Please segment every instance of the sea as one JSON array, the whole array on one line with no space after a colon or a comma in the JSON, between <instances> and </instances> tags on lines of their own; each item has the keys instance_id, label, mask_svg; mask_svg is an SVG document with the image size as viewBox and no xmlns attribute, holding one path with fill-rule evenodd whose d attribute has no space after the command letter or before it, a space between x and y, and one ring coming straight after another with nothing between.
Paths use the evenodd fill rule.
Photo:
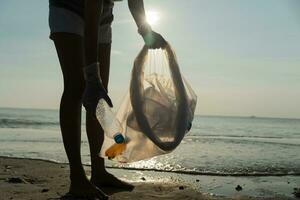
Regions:
<instances>
[{"instance_id":1,"label":"sea","mask_svg":"<svg viewBox=\"0 0 300 200\"><path fill-rule=\"evenodd\" d=\"M179 146L171 153L146 160L128 164L121 164L108 160L106 162L107 167L116 168L137 169L174 172L188 174L210 175L263 176L300 175L300 119L267 118L251 116L247 117L207 116L196 115L193 122L193 126L191 130L185 137ZM0 156L41 159L54 161L60 163L66 163L68 162L63 146L59 123L59 115L58 110L28 109L9 108L0 108ZM89 152L89 148L85 131L85 123L82 119L82 147L81 151L84 164L90 164Z\"/></svg>"}]
</instances>

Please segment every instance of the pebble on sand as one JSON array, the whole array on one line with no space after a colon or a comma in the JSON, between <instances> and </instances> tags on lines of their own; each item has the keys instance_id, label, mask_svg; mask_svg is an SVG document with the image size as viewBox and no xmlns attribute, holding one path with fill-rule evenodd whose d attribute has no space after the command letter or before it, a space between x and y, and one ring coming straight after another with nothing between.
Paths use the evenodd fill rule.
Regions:
<instances>
[{"instance_id":1,"label":"pebble on sand","mask_svg":"<svg viewBox=\"0 0 300 200\"><path fill-rule=\"evenodd\" d=\"M12 178L8 178L6 181L9 183L27 183L25 180L19 177L10 177Z\"/></svg>"},{"instance_id":2,"label":"pebble on sand","mask_svg":"<svg viewBox=\"0 0 300 200\"><path fill-rule=\"evenodd\" d=\"M184 190L184 186L179 186L180 191L181 190Z\"/></svg>"},{"instance_id":3,"label":"pebble on sand","mask_svg":"<svg viewBox=\"0 0 300 200\"><path fill-rule=\"evenodd\" d=\"M50 190L46 188L45 188L41 190L42 193L47 192Z\"/></svg>"},{"instance_id":4,"label":"pebble on sand","mask_svg":"<svg viewBox=\"0 0 300 200\"><path fill-rule=\"evenodd\" d=\"M244 189L239 185L237 185L235 189L238 191L240 191Z\"/></svg>"},{"instance_id":5,"label":"pebble on sand","mask_svg":"<svg viewBox=\"0 0 300 200\"><path fill-rule=\"evenodd\" d=\"M300 198L300 188L294 188L294 192L293 193L295 196L296 197Z\"/></svg>"}]
</instances>

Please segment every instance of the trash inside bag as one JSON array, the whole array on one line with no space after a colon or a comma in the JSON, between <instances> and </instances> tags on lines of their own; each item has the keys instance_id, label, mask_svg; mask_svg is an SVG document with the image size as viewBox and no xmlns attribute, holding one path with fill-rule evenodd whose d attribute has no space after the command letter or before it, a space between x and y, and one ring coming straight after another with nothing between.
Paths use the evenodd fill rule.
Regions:
<instances>
[{"instance_id":1,"label":"trash inside bag","mask_svg":"<svg viewBox=\"0 0 300 200\"><path fill-rule=\"evenodd\" d=\"M190 86L181 74L179 68L174 51L173 51L169 44L163 49L155 50L151 50L144 46L135 60L131 77L130 87L128 92L116 114L112 113L104 100L100 100L97 108L96 115L105 132L105 136L100 155L123 163L133 162L146 159L171 152L179 145L185 135L191 128L197 101L196 95Z\"/></svg>"}]
</instances>

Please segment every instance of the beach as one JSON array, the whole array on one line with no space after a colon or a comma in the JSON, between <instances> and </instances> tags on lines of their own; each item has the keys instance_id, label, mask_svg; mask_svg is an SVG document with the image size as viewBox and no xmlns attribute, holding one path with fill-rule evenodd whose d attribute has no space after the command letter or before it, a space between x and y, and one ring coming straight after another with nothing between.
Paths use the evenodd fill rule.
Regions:
<instances>
[{"instance_id":1,"label":"beach","mask_svg":"<svg viewBox=\"0 0 300 200\"><path fill-rule=\"evenodd\" d=\"M176 199L197 200L208 199L206 200L221 199L268 199L272 200L291 199L295 199L291 196L279 195L265 188L264 189L265 197L258 197L253 189L256 188L252 185L241 185L242 188L251 192L254 196L243 194L243 192L238 192L235 183L239 182L246 183L241 178L235 177L235 182L225 181L212 176L189 176L189 178L173 173L164 173L149 171L117 169L107 169L118 177L135 185L135 189L130 192L113 190L113 188L102 188L106 193L110 195L110 199L141 199L145 200L164 199ZM68 172L68 164L54 163L55 162L33 159L14 158L0 157L0 200L7 200L11 199L18 200L64 199L79 199L67 195L69 183ZM206 186L211 184L213 179L223 185L223 191L231 187L232 194L229 196L216 195L208 192ZM284 185L274 177L266 181L260 182L257 178L257 183L256 187L262 186L262 184L279 185ZM85 167L88 177L90 174L89 165ZM290 185L290 191L292 191L293 182L285 185ZM261 188L261 193L263 192L263 188ZM281 179L279 180L285 180L286 178ZM285 192L288 193L289 189Z\"/></svg>"},{"instance_id":2,"label":"beach","mask_svg":"<svg viewBox=\"0 0 300 200\"><path fill-rule=\"evenodd\" d=\"M0 200L56 200L81 199L70 194L70 164L72 171L72 192L88 196L102 194L93 185L117 185L116 178L134 185L133 191L123 191L116 188L100 188L112 200L300 200L300 39L300 0L271 1L253 0L220 1L216 0L197 0L181 1L167 0L137 1L107 0L103 1L67 0L26 1L16 0L2 0L0 6ZM104 168L111 174L103 173Z\"/></svg>"},{"instance_id":3,"label":"beach","mask_svg":"<svg viewBox=\"0 0 300 200\"><path fill-rule=\"evenodd\" d=\"M26 159L0 158L0 192L0 200L12 199L25 200L30 199L34 200L47 199L73 199L70 197L64 197L68 190L69 183L68 172L68 166L65 164L59 164L51 162L38 160ZM127 180L135 185L135 189L131 192L120 192L110 188L103 188L104 191L111 195L109 199L142 199L146 200L155 199L211 199L188 186L175 182L157 180L151 180L151 181L141 177L140 181ZM117 176L123 174L123 180L125 175L130 175L124 170L118 170ZM90 170L87 170L87 175L89 175Z\"/></svg>"},{"instance_id":4,"label":"beach","mask_svg":"<svg viewBox=\"0 0 300 200\"><path fill-rule=\"evenodd\" d=\"M300 156L299 152L300 142L300 119L294 119L239 117L202 116L196 115L191 132L187 134L179 146L171 153L138 162L123 164L106 159L105 164L107 168L111 173L124 180L132 183L137 187L131 192L121 192L112 194L111 199L245 199L295 199L294 188L300 188ZM68 172L68 162L63 145L59 125L58 110L16 109L0 108L0 200L13 199L58 199L67 193L69 184ZM90 157L88 143L85 131L85 125L83 122L82 129L81 157L88 176L90 173Z\"/></svg>"}]
</instances>

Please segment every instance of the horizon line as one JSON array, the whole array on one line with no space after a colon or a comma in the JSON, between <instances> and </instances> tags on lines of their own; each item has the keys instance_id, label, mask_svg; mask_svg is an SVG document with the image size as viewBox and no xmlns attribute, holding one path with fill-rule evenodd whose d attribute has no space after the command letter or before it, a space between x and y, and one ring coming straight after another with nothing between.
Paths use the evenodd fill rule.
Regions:
<instances>
[{"instance_id":1,"label":"horizon line","mask_svg":"<svg viewBox=\"0 0 300 200\"><path fill-rule=\"evenodd\" d=\"M283 119L296 120L300 120L300 116L299 118L295 117L279 117L281 116L276 117L268 116L250 115L231 115L213 114L202 114L196 113L193 115L203 117L219 117L236 118L245 118L262 119ZM14 107L4 107L0 106L0 109L13 109L30 110L38 110L59 111L59 109L51 108L38 108Z\"/></svg>"}]
</instances>

